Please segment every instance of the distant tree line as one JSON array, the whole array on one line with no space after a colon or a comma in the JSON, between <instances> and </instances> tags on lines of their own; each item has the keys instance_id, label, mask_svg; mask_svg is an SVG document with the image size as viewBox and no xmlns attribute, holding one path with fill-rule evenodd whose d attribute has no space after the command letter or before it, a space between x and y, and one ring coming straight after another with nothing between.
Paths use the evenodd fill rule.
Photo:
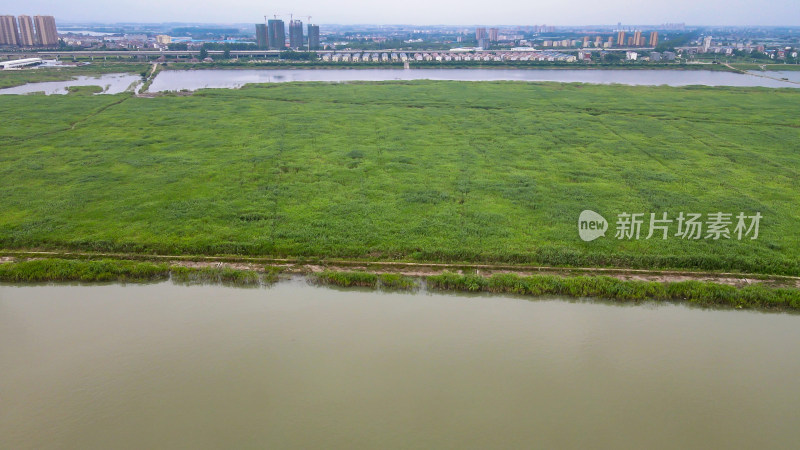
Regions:
<instances>
[{"instance_id":1,"label":"distant tree line","mask_svg":"<svg viewBox=\"0 0 800 450\"><path fill-rule=\"evenodd\" d=\"M661 52L666 51L674 51L676 47L685 46L700 35L696 30L691 32L684 33L664 41L660 43L656 46L655 51Z\"/></svg>"}]
</instances>

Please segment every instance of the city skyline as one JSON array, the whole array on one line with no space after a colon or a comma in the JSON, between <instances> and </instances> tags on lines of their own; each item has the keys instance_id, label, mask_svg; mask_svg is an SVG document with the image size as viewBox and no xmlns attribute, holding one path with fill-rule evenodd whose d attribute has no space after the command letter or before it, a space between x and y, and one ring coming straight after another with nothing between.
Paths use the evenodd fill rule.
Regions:
<instances>
[{"instance_id":1,"label":"city skyline","mask_svg":"<svg viewBox=\"0 0 800 450\"><path fill-rule=\"evenodd\" d=\"M19 16L31 11L53 15L61 22L144 23L174 22L201 23L254 23L256 18L276 14L288 22L290 12L300 19L310 14L314 23L329 24L359 24L472 25L521 25L537 23L546 23L559 26L614 24L619 22L633 24L656 24L668 22L684 22L688 25L709 26L799 26L800 3L793 0L772 0L757 3L741 0L710 0L703 2L688 0L676 0L667 4L643 5L638 8L631 8L629 2L622 0L575 0L568 9L552 4L534 4L508 0L496 0L488 10L484 3L473 0L439 2L434 3L412 0L401 3L376 3L363 0L350 0L344 7L317 0L303 0L265 5L262 1L248 0L234 0L226 4L225 8L198 8L196 2L185 0L174 0L166 4L152 0L121 0L111 3L98 0L84 0L63 4L40 0L30 0L23 5L3 6L4 14Z\"/></svg>"}]
</instances>

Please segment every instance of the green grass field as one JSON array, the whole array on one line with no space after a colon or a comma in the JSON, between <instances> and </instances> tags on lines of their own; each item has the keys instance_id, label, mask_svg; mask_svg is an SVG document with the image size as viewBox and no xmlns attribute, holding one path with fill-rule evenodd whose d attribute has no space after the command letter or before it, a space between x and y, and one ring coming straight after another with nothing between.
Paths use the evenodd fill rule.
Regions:
<instances>
[{"instance_id":1,"label":"green grass field","mask_svg":"<svg viewBox=\"0 0 800 450\"><path fill-rule=\"evenodd\" d=\"M0 247L7 249L61 249L173 254L223 254L443 261L517 262L552 265L706 269L800 275L800 115L800 93L797 89L609 86L545 83L416 81L412 82L262 85L236 90L205 90L190 96L1 96L0 103L2 151L0 158ZM646 240L647 223L638 241L613 238L617 213L713 213L762 213L759 239L685 240L676 237ZM578 239L577 217L584 208L600 212L610 221L607 236L590 243Z\"/></svg>"}]
</instances>

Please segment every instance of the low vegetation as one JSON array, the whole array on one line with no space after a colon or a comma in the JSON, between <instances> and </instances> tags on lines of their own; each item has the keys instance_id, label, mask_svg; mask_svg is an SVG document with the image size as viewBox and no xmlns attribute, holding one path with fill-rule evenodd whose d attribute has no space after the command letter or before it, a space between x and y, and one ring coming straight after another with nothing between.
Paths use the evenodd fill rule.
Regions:
<instances>
[{"instance_id":1,"label":"low vegetation","mask_svg":"<svg viewBox=\"0 0 800 450\"><path fill-rule=\"evenodd\" d=\"M103 92L103 88L101 86L90 85L86 86L67 86L68 95L81 95L85 96L90 95L94 95Z\"/></svg>"}]
</instances>

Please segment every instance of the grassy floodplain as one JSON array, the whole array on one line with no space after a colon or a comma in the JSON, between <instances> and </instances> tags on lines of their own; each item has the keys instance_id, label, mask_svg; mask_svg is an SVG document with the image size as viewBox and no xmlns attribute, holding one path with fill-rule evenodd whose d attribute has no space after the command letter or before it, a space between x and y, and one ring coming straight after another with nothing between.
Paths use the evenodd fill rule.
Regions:
<instances>
[{"instance_id":1,"label":"grassy floodplain","mask_svg":"<svg viewBox=\"0 0 800 450\"><path fill-rule=\"evenodd\" d=\"M372 83L286 83L200 91L191 96L0 96L3 149L0 158L0 247L7 249L60 249L138 253L263 255L295 257L527 263L544 265L723 270L800 276L800 192L800 116L796 115L800 93L797 89L613 86L546 83L413 81ZM716 213L760 212L764 216L758 240L613 239L614 218L621 212ZM597 211L611 221L608 237L584 243L577 236L577 217L584 208Z\"/></svg>"}]
</instances>

